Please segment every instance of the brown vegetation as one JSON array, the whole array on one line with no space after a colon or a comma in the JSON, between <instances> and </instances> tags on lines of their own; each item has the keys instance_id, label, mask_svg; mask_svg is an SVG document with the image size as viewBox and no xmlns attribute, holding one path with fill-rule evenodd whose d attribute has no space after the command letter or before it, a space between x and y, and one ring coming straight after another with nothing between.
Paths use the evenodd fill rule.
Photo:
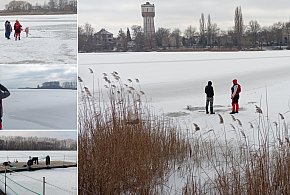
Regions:
<instances>
[{"instance_id":1,"label":"brown vegetation","mask_svg":"<svg viewBox=\"0 0 290 195\"><path fill-rule=\"evenodd\" d=\"M79 194L120 194L124 193L135 194L151 194L160 192L166 174L178 164L182 163L188 150L188 145L184 138L176 131L177 127L168 120L154 114L153 110L145 102L143 106L144 94L139 90L135 90L140 86L133 86L133 81L128 79L129 83L124 86L117 73L115 72L112 80L106 76L104 78L107 83L108 97L101 93L94 99L87 87L82 94L79 117ZM80 88L84 89L82 82Z\"/></svg>"}]
</instances>

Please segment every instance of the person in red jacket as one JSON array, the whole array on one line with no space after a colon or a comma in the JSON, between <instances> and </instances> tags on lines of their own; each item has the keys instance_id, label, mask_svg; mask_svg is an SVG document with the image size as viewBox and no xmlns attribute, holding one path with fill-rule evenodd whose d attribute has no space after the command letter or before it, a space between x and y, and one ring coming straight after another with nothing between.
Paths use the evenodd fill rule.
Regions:
<instances>
[{"instance_id":1,"label":"person in red jacket","mask_svg":"<svg viewBox=\"0 0 290 195\"><path fill-rule=\"evenodd\" d=\"M241 91L241 87L239 83L238 85L237 79L234 79L233 82L233 86L231 87L231 91L232 107L232 112L229 114L234 114L239 112L239 105L238 101L239 99L239 95Z\"/></svg>"},{"instance_id":2,"label":"person in red jacket","mask_svg":"<svg viewBox=\"0 0 290 195\"><path fill-rule=\"evenodd\" d=\"M14 27L15 35L14 33L15 39L16 41L17 39L20 40L20 35L22 30L22 26L18 20L17 19L14 25Z\"/></svg>"},{"instance_id":3,"label":"person in red jacket","mask_svg":"<svg viewBox=\"0 0 290 195\"><path fill-rule=\"evenodd\" d=\"M2 99L7 98L10 94L10 93L7 88L0 84L0 130L2 130L2 120L3 112Z\"/></svg>"}]
</instances>

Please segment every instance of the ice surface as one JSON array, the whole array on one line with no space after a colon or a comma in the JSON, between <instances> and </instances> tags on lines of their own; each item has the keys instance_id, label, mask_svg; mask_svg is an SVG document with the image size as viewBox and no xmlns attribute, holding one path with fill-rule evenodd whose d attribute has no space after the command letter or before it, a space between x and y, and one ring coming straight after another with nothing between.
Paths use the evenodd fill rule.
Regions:
<instances>
[{"instance_id":1,"label":"ice surface","mask_svg":"<svg viewBox=\"0 0 290 195\"><path fill-rule=\"evenodd\" d=\"M32 16L0 16L0 26L0 32L2 32L2 36L0 36L0 57L1 61L0 64L77 64L77 15L34 15ZM11 40L7 40L4 36L4 24L6 20L9 20L13 26L16 19L19 20L23 28L29 27L29 37L26 37L25 32L21 32L21 41L15 41L13 35L14 31L11 35Z\"/></svg>"},{"instance_id":2,"label":"ice surface","mask_svg":"<svg viewBox=\"0 0 290 195\"><path fill-rule=\"evenodd\" d=\"M21 130L38 130L42 129L51 130L75 130L77 125L77 94L76 90L50 89L12 89L11 94L9 98L3 100L4 113L3 122L3 129L6 130L16 129Z\"/></svg>"},{"instance_id":3,"label":"ice surface","mask_svg":"<svg viewBox=\"0 0 290 195\"><path fill-rule=\"evenodd\" d=\"M232 79L237 78L242 87L241 100L241 105L244 109L239 116L247 115L255 110L252 103L260 104L261 100L265 101L265 91L268 90L268 94L269 106L272 111L273 116L277 117L277 112L283 112L287 111L290 91L280 89L287 89L290 78L290 68L289 63L290 55L290 51L266 51L264 52L217 52L169 53L147 53L79 54L79 76L83 79L86 86L92 88L92 83L93 75L89 72L88 68L92 68L94 72L95 87L98 81L100 86L104 91L103 72L110 73L114 71L118 71L124 83L129 78L133 79L137 77L140 81L142 90L146 93L148 99L151 99L157 109L163 110L165 112L174 112L183 111L187 104L196 107L204 107L205 97L204 88L208 80L212 80L215 93L215 105L219 105L221 110L221 114L227 114L231 102L230 95L230 88L232 85ZM196 112L190 112L190 118L206 120L209 116Z\"/></svg>"}]
</instances>

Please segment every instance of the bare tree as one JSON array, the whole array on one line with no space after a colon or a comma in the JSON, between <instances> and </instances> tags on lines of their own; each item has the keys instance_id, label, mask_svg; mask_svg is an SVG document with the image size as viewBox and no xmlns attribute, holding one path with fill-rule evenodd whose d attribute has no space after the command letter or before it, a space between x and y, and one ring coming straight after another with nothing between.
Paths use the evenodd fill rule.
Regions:
<instances>
[{"instance_id":1,"label":"bare tree","mask_svg":"<svg viewBox=\"0 0 290 195\"><path fill-rule=\"evenodd\" d=\"M207 45L208 45L212 47L212 42L213 34L213 30L211 20L210 14L208 14L208 18L207 29Z\"/></svg>"},{"instance_id":2,"label":"bare tree","mask_svg":"<svg viewBox=\"0 0 290 195\"><path fill-rule=\"evenodd\" d=\"M286 22L288 23L285 23L285 27L287 34L287 49L290 49L290 39L289 41L290 37L290 22Z\"/></svg>"},{"instance_id":3,"label":"bare tree","mask_svg":"<svg viewBox=\"0 0 290 195\"><path fill-rule=\"evenodd\" d=\"M56 4L55 0L49 0L48 4L50 12L51 11L52 11L56 9Z\"/></svg>"},{"instance_id":4,"label":"bare tree","mask_svg":"<svg viewBox=\"0 0 290 195\"><path fill-rule=\"evenodd\" d=\"M157 47L161 47L165 48L168 47L169 43L169 41L170 29L162 28L158 28L158 29L155 34L156 37Z\"/></svg>"},{"instance_id":5,"label":"bare tree","mask_svg":"<svg viewBox=\"0 0 290 195\"><path fill-rule=\"evenodd\" d=\"M120 29L118 34L117 39L119 43L117 46L118 50L121 51L126 51L127 49L127 40L126 35L122 29Z\"/></svg>"},{"instance_id":6,"label":"bare tree","mask_svg":"<svg viewBox=\"0 0 290 195\"><path fill-rule=\"evenodd\" d=\"M191 25L184 31L184 35L187 40L187 46L192 47L195 42L196 28L191 26Z\"/></svg>"},{"instance_id":7,"label":"bare tree","mask_svg":"<svg viewBox=\"0 0 290 195\"><path fill-rule=\"evenodd\" d=\"M241 48L241 38L243 34L244 29L242 13L241 8L241 6L237 7L236 6L235 13L235 22L234 20L235 24L234 28L235 38L235 44L240 50Z\"/></svg>"},{"instance_id":8,"label":"bare tree","mask_svg":"<svg viewBox=\"0 0 290 195\"><path fill-rule=\"evenodd\" d=\"M94 37L94 29L89 23L85 23L85 24L79 27L78 28L78 47L80 52L91 52L95 50L96 45L96 41Z\"/></svg>"},{"instance_id":9,"label":"bare tree","mask_svg":"<svg viewBox=\"0 0 290 195\"><path fill-rule=\"evenodd\" d=\"M261 26L259 24L256 20L251 20L249 23L247 32L251 38L251 42L253 47L256 47L259 40L260 43L259 35L261 34L259 34L261 30Z\"/></svg>"},{"instance_id":10,"label":"bare tree","mask_svg":"<svg viewBox=\"0 0 290 195\"><path fill-rule=\"evenodd\" d=\"M30 11L32 7L32 4L29 3L25 1L18 1L14 0L10 2L8 3L10 4L6 5L6 9L10 11L16 12L19 11Z\"/></svg>"},{"instance_id":11,"label":"bare tree","mask_svg":"<svg viewBox=\"0 0 290 195\"><path fill-rule=\"evenodd\" d=\"M138 51L143 51L144 47L144 33L142 31L142 27L137 25L134 25L131 27L133 36L133 40L135 43L135 50Z\"/></svg>"},{"instance_id":12,"label":"bare tree","mask_svg":"<svg viewBox=\"0 0 290 195\"><path fill-rule=\"evenodd\" d=\"M272 27L273 35L274 37L274 41L278 47L279 45L281 50L282 42L282 37L283 23L279 22L278 23L274 23Z\"/></svg>"},{"instance_id":13,"label":"bare tree","mask_svg":"<svg viewBox=\"0 0 290 195\"><path fill-rule=\"evenodd\" d=\"M181 45L181 41L180 38L181 32L179 28L176 28L172 31L171 36L172 37L175 39L176 46L178 49Z\"/></svg>"},{"instance_id":14,"label":"bare tree","mask_svg":"<svg viewBox=\"0 0 290 195\"><path fill-rule=\"evenodd\" d=\"M207 46L206 45L206 38L205 33L206 35L205 22L204 15L202 12L201 17L199 21L200 23L200 43L202 46L203 47Z\"/></svg>"}]
</instances>

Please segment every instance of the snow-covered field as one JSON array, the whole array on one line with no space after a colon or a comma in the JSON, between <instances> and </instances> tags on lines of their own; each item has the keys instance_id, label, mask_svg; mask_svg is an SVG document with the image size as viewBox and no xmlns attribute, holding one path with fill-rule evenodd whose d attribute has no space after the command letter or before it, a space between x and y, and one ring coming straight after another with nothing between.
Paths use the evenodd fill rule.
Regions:
<instances>
[{"instance_id":1,"label":"snow-covered field","mask_svg":"<svg viewBox=\"0 0 290 195\"><path fill-rule=\"evenodd\" d=\"M4 113L3 122L3 130L25 130L38 130L42 129L51 130L56 130L60 129L64 130L75 130L77 126L77 94L76 90L65 90L57 89L53 90L45 89L40 90L34 89L10 89L11 94L9 98L3 100Z\"/></svg>"},{"instance_id":2,"label":"snow-covered field","mask_svg":"<svg viewBox=\"0 0 290 195\"><path fill-rule=\"evenodd\" d=\"M103 73L110 73L117 71L124 84L133 85L135 89L144 91L154 110L159 113L163 113L179 123L183 133L199 138L206 139L211 138L224 140L226 135L227 141L233 143L241 141L240 128L244 132L250 147L258 145L259 132L257 130L259 115L256 111L255 105L261 107L265 116L269 116L270 120L268 124L273 125L272 129L275 129L273 122L282 123L279 113L283 114L285 123L289 125L290 111L290 51L265 51L263 52L222 52L154 53L111 53L89 54L79 54L79 75L83 80L85 85L89 87L91 92L99 93L98 84L102 92L107 91L103 85L107 84L103 79ZM202 180L213 173L209 170L203 170L203 176L199 173L189 173L185 167L183 171L173 172L166 185L170 187L168 193L180 192L187 181L187 176L195 175ZM242 88L240 99L240 112L233 116L243 124L236 130L232 129L239 124L230 116L231 108L230 90L233 79L237 79ZM204 88L211 79L215 92L214 107L215 115L206 115L204 110L205 102ZM283 138L290 132L275 132L267 132L270 138L274 136ZM220 124L218 113L222 116L225 124ZM194 122L200 127L200 131L195 131ZM140 85L134 81L136 77L140 80ZM93 91L93 76L95 81L95 88ZM95 72L90 74L89 68ZM134 83L128 82L129 77ZM191 110L186 110L188 105ZM254 128L249 125L252 124Z\"/></svg>"},{"instance_id":3,"label":"snow-covered field","mask_svg":"<svg viewBox=\"0 0 290 195\"><path fill-rule=\"evenodd\" d=\"M11 180L7 179L8 186L9 186L18 194L25 195L38 194L42 194L43 187L42 182L44 176L47 183L45 188L46 194L64 195L67 194L77 194L77 167L72 168L58 169L43 170L30 172L23 172L8 174L8 176ZM63 160L73 162L77 161L77 151L1 151L0 156L1 163L7 160L12 161L16 159L19 161L27 161L29 156L38 156L40 159L45 157L45 156L50 154L51 160ZM8 195L16 194L8 188ZM4 186L2 182L0 182L0 188L4 191ZM3 181L4 177L4 173L0 175L0 180ZM13 180L14 182L10 181Z\"/></svg>"},{"instance_id":4,"label":"snow-covered field","mask_svg":"<svg viewBox=\"0 0 290 195\"><path fill-rule=\"evenodd\" d=\"M1 22L0 30L1 34L0 39L0 57L1 61L0 64L77 64L77 15L34 15L32 16L0 16L0 24ZM23 28L29 27L30 36L26 37L25 32L21 32L21 41L15 41L12 32L11 36L11 40L7 40L4 36L4 24L6 20L10 20L12 27L14 24L16 19L19 20Z\"/></svg>"}]
</instances>

